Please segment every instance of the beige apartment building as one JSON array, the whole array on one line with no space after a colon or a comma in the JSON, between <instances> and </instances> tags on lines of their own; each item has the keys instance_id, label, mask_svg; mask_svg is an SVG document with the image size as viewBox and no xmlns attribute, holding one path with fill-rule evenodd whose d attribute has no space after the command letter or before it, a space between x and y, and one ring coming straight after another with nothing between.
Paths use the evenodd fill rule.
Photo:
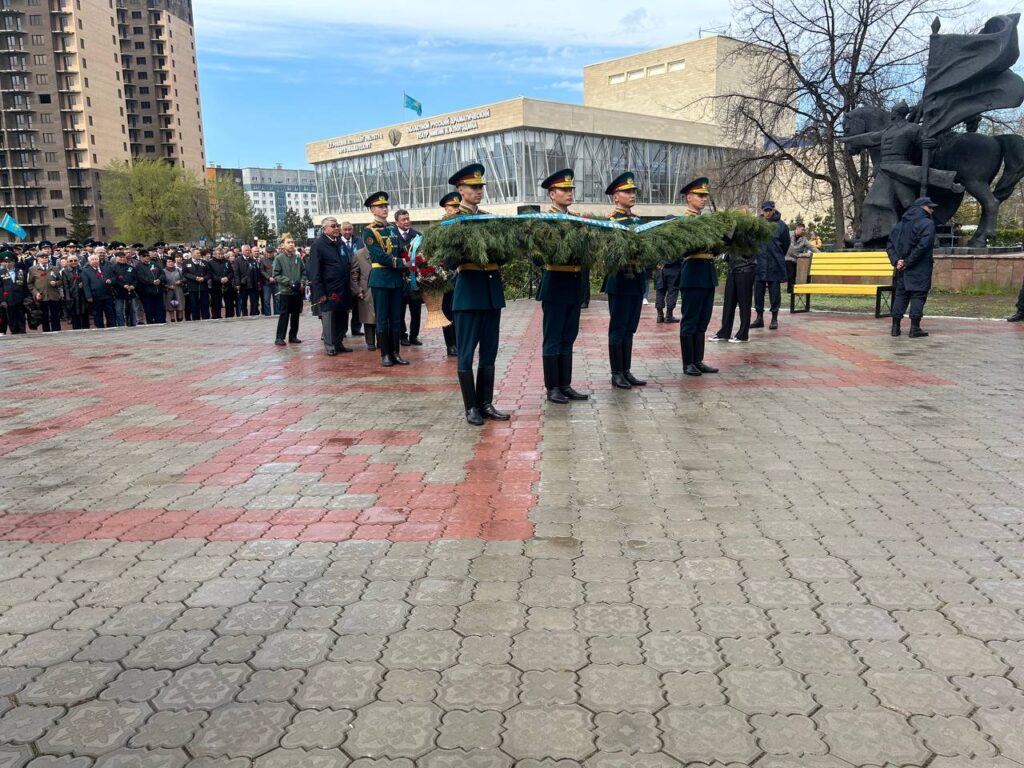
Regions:
<instances>
[{"instance_id":1,"label":"beige apartment building","mask_svg":"<svg viewBox=\"0 0 1024 768\"><path fill-rule=\"evenodd\" d=\"M482 162L488 170L484 208L495 213L525 212L547 207L547 198L539 183L560 168L573 167L576 173L576 210L595 213L609 209L604 190L611 179L625 170L635 172L640 188L636 213L646 219L679 213L684 206L677 193L683 184L720 166L733 145L720 106L713 97L741 91L749 81L750 58L734 55L742 45L729 37L714 36L587 66L583 72L583 105L519 98L309 143L306 157L315 167L321 215L341 215L357 224L370 220L362 202L378 188L390 192L393 206L409 209L415 221L426 222L440 218L439 198L450 191L448 176L469 163Z\"/></svg>"},{"instance_id":2,"label":"beige apartment building","mask_svg":"<svg viewBox=\"0 0 1024 768\"><path fill-rule=\"evenodd\" d=\"M202 174L205 162L191 0L0 0L0 207L26 229L30 241L63 239L69 235L71 210L81 205L89 212L95 238L108 239L113 236L99 189L100 174L111 161L138 158L162 159Z\"/></svg>"}]
</instances>

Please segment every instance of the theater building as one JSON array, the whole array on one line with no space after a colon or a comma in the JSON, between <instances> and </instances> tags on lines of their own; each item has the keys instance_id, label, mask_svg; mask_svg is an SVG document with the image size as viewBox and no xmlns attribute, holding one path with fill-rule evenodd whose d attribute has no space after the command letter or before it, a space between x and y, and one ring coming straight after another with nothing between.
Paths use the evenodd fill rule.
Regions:
<instances>
[{"instance_id":1,"label":"theater building","mask_svg":"<svg viewBox=\"0 0 1024 768\"><path fill-rule=\"evenodd\" d=\"M625 170L633 171L641 188L635 213L643 217L660 217L683 210L677 194L682 184L713 169L730 149L720 122L721 105L712 98L735 91L743 81L743 66L731 56L741 44L731 38L716 36L587 66L584 70L583 105L524 98L513 99L314 142L307 146L307 160L314 165L321 217L332 214L361 224L370 220L362 201L378 188L391 193L392 207L409 209L415 222L427 222L441 217L437 201L451 189L446 180L458 169L474 161L485 164L487 185L483 207L494 214L533 211L548 204L540 182L559 168L572 167L576 174L576 210L602 212L610 205L603 191L610 180Z\"/></svg>"}]
</instances>

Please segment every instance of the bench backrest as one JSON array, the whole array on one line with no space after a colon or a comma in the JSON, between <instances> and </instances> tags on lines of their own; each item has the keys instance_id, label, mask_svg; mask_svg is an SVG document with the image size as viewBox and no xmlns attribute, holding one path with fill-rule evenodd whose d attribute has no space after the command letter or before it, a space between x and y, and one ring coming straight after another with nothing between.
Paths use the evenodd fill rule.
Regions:
<instances>
[{"instance_id":1,"label":"bench backrest","mask_svg":"<svg viewBox=\"0 0 1024 768\"><path fill-rule=\"evenodd\" d=\"M885 251L865 251L863 252L821 252L812 254L809 276L811 282L815 282L815 278L819 278L818 282L842 282L890 285L894 270ZM839 281L835 278L846 278Z\"/></svg>"}]
</instances>

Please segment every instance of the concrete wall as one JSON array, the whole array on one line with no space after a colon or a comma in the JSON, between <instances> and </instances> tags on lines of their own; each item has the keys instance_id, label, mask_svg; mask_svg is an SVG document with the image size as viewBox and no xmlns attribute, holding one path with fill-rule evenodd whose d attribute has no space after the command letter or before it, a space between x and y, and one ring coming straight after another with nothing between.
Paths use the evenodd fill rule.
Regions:
<instances>
[{"instance_id":1,"label":"concrete wall","mask_svg":"<svg viewBox=\"0 0 1024 768\"><path fill-rule=\"evenodd\" d=\"M994 285L1009 289L1019 289L1024 281L1024 253L988 256L958 256L936 255L933 276L933 286L938 289L951 290L963 290L980 285Z\"/></svg>"}]
</instances>

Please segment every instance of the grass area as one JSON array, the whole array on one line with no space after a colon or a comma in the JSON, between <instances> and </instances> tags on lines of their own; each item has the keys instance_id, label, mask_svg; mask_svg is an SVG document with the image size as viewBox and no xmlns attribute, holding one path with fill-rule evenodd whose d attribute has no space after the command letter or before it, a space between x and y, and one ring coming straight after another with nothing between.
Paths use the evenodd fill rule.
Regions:
<instances>
[{"instance_id":1,"label":"grass area","mask_svg":"<svg viewBox=\"0 0 1024 768\"><path fill-rule=\"evenodd\" d=\"M1005 319L1015 311L1016 293L984 293L980 294L946 291L932 291L929 295L925 310L926 315ZM864 313L874 315L874 297L817 295L812 297L812 311L835 311ZM783 311L788 313L789 299L788 294L783 294Z\"/></svg>"}]
</instances>

